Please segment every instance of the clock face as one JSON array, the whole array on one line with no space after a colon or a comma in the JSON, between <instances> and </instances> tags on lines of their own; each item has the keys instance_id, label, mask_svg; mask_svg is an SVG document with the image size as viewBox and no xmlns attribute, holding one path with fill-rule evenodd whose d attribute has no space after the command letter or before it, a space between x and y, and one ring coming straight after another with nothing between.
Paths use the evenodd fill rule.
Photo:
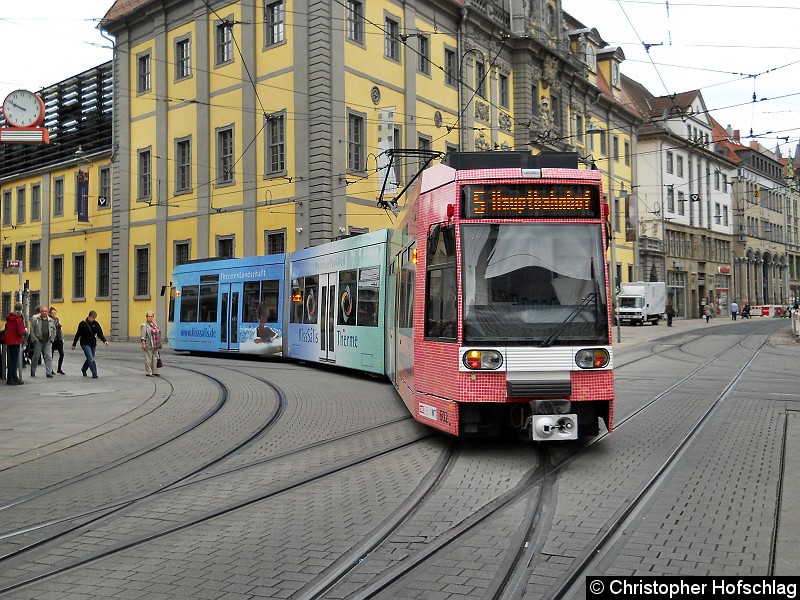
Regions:
<instances>
[{"instance_id":1,"label":"clock face","mask_svg":"<svg viewBox=\"0 0 800 600\"><path fill-rule=\"evenodd\" d=\"M40 97L30 91L24 90L17 90L10 93L4 101L2 107L5 118L9 125L15 127L32 127L40 124L44 118L44 104Z\"/></svg>"}]
</instances>

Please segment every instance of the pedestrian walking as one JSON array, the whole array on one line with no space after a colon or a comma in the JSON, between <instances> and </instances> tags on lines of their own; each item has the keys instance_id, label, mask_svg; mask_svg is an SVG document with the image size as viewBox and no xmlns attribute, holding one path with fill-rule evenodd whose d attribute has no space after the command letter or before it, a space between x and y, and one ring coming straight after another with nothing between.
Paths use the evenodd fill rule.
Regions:
<instances>
[{"instance_id":1,"label":"pedestrian walking","mask_svg":"<svg viewBox=\"0 0 800 600\"><path fill-rule=\"evenodd\" d=\"M154 319L154 313L149 310L146 314L146 322L142 324L141 329L140 336L142 347L145 353L145 373L147 377L155 376L159 376L157 369L160 356L161 341L160 330Z\"/></svg>"},{"instance_id":2,"label":"pedestrian walking","mask_svg":"<svg viewBox=\"0 0 800 600\"><path fill-rule=\"evenodd\" d=\"M711 318L713 314L713 309L711 304L706 304L704 308L704 312L706 323L709 323Z\"/></svg>"},{"instance_id":3,"label":"pedestrian walking","mask_svg":"<svg viewBox=\"0 0 800 600\"><path fill-rule=\"evenodd\" d=\"M20 375L19 365L20 359L20 354L23 338L28 333L24 322L24 318L22 314L22 304L19 302L15 302L14 309L6 318L6 322L3 339L3 343L6 345L8 361L7 364L6 381L7 385L23 385Z\"/></svg>"},{"instance_id":4,"label":"pedestrian walking","mask_svg":"<svg viewBox=\"0 0 800 600\"><path fill-rule=\"evenodd\" d=\"M64 357L64 347L62 326L58 317L57 316L57 308L51 307L49 311L50 318L55 322L56 336L52 343L53 358L55 357L55 353L58 352L59 356L57 368L56 372L63 375L67 374L62 369Z\"/></svg>"},{"instance_id":5,"label":"pedestrian walking","mask_svg":"<svg viewBox=\"0 0 800 600\"><path fill-rule=\"evenodd\" d=\"M738 303L734 300L731 304L731 312L732 320L736 321L737 319L737 315L739 310L739 306Z\"/></svg>"},{"instance_id":6,"label":"pedestrian walking","mask_svg":"<svg viewBox=\"0 0 800 600\"><path fill-rule=\"evenodd\" d=\"M43 358L47 377L50 378L54 377L52 366L52 343L56 336L55 322L50 318L47 306L43 305L39 307L39 313L31 319L31 325L29 335L34 343L34 354L31 363L31 369L30 374L33 379L36 375L39 358Z\"/></svg>"},{"instance_id":7,"label":"pedestrian walking","mask_svg":"<svg viewBox=\"0 0 800 600\"><path fill-rule=\"evenodd\" d=\"M103 334L102 328L96 320L97 315L96 311L92 310L88 313L87 318L79 323L72 346L74 351L79 341L86 358L80 371L85 378L87 375L87 370L91 370L92 374L92 378L98 378L95 356L98 337L107 347L109 344Z\"/></svg>"},{"instance_id":8,"label":"pedestrian walking","mask_svg":"<svg viewBox=\"0 0 800 600\"><path fill-rule=\"evenodd\" d=\"M676 312L673 305L671 301L668 302L666 307L665 312L667 316L667 326L672 328L672 323Z\"/></svg>"}]
</instances>

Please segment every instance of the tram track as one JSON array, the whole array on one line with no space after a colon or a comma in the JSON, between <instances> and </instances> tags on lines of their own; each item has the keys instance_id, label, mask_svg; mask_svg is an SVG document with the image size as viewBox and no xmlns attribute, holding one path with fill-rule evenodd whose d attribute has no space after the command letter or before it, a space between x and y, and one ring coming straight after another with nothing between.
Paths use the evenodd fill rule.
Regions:
<instances>
[{"instance_id":1,"label":"tram track","mask_svg":"<svg viewBox=\"0 0 800 600\"><path fill-rule=\"evenodd\" d=\"M72 570L88 563L103 559L137 546L144 545L192 528L204 525L208 522L281 495L319 482L324 479L427 440L435 436L435 433L427 433L398 442L392 446L369 452L345 462L338 461L332 466L319 469L316 473L304 474L293 481L280 483L272 489L229 502L222 506L210 509L174 524L166 524L155 531L130 537L129 539L115 543L104 549L89 552L83 557L69 561L61 561L58 566L43 569L29 576L4 581L0 577L0 594L4 594L56 575ZM109 516L117 518L124 517L123 512L134 508L147 510L147 502L158 498L170 502L162 497L196 485L196 483L187 483L180 487L156 492L142 499L123 506L112 515L104 515L103 521L107 522ZM89 532L91 528L84 524L68 532L70 536ZM60 541L65 535L61 534L47 541L49 543ZM16 568L17 564L5 565L8 570ZM6 563L9 559L2 559L0 564ZM7 558L19 558L19 555ZM37 544L37 548L44 544Z\"/></svg>"},{"instance_id":2,"label":"tram track","mask_svg":"<svg viewBox=\"0 0 800 600\"><path fill-rule=\"evenodd\" d=\"M551 589L549 597L556 599L579 596L582 585L579 580L593 570L603 571L601 566L605 558L611 554L616 543L620 540L623 530L647 509L658 489L666 481L675 474L681 458L703 432L713 415L734 390L766 344L766 341L758 347L702 415L680 441L672 452L641 488L605 525L597 537L584 551L565 577L561 579L555 589ZM773 532L773 545L770 552L774 554L775 535ZM770 564L774 566L774 556L771 556Z\"/></svg>"},{"instance_id":3,"label":"tram track","mask_svg":"<svg viewBox=\"0 0 800 600\"><path fill-rule=\"evenodd\" d=\"M573 462L586 455L589 449L604 440L604 435L584 443L580 443L558 459L546 470L537 469L530 474L526 481L499 499L487 505L415 554L391 566L352 597L361 600L400 593L403 580L415 580L413 573L418 569L425 570L427 563L457 543L472 529L482 524L491 529L489 523L516 502L528 500L530 518L519 526L525 533L519 537L521 542L507 551L507 557L490 585L481 593L481 597L497 599L517 599L523 596L529 579L535 571L543 537L548 535L539 526L553 517L547 512L553 509L553 503L548 499L558 474ZM677 460L682 449L691 444L716 407L736 385L742 376L765 346L766 340L755 349L746 364L728 383L720 395L672 451L664 462L634 496L627 499L623 506L635 507ZM700 377L703 371L726 355L736 346L744 347L741 340L737 340L705 361L691 372L656 395L644 405L617 423L617 427L625 427L674 391ZM614 530L618 522L630 513L631 508L613 517L600 529ZM581 562L571 572L570 582L575 581L585 570ZM594 544L582 554L589 558L598 551ZM563 596L562 586L543 595L548 598L553 593ZM298 594L292 597L307 599L325 596ZM543 457L540 464L546 464ZM336 598L342 595L330 595Z\"/></svg>"},{"instance_id":4,"label":"tram track","mask_svg":"<svg viewBox=\"0 0 800 600\"><path fill-rule=\"evenodd\" d=\"M295 460L304 453L315 451L325 451L325 447L359 436L366 437L379 429L412 423L410 416L405 414L398 418L324 439L259 460L250 460L245 463L224 467L225 460L243 451L276 424L285 411L287 402L286 394L273 382L247 371L233 368L237 376L246 376L272 388L279 398L279 403L268 421L252 435L223 454L194 467L191 471L171 481L162 481L156 489L75 514L63 516L44 523L34 523L23 528L0 535L0 541L29 536L35 533L52 532L31 543L27 543L0 556L0 564L7 572L33 552L46 552L49 547L90 532L95 528L121 518L135 510L147 510L147 504L172 493L185 493L193 488L208 485L210 481L223 479L227 476L239 474L247 470L262 469L272 463ZM382 455L386 452L432 436L430 431L419 428L426 435L405 439L388 450L371 454L350 464L336 467L301 481L240 502L231 502L194 519L193 523L183 523L135 540L116 544L112 550L93 554L69 568L163 537L226 514L338 472L350 466L357 465ZM142 451L115 463L43 492L41 497L80 483L84 483L90 476L98 477L114 468L146 454ZM29 584L30 580L8 586L0 585L0 593ZM211 377L205 372L178 366L173 367L204 377ZM215 380L225 398L230 394L222 381ZM199 418L193 427L186 427L187 432L208 420ZM36 576L32 581L51 576L53 571ZM174 436L157 446L161 447L181 436ZM210 468L215 465L223 469L210 473Z\"/></svg>"}]
</instances>

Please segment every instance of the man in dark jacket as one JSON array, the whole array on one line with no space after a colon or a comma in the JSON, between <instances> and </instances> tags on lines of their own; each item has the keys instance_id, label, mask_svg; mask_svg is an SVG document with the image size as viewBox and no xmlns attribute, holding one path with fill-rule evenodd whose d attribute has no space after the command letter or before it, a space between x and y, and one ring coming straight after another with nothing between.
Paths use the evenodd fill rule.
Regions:
<instances>
[{"instance_id":1,"label":"man in dark jacket","mask_svg":"<svg viewBox=\"0 0 800 600\"><path fill-rule=\"evenodd\" d=\"M87 370L90 369L92 373L92 378L98 378L96 363L94 359L98 337L107 347L109 344L103 334L102 328L96 320L97 312L93 310L88 313L87 318L79 324L71 349L75 350L76 346L79 341L86 358L81 370L83 376L87 377Z\"/></svg>"},{"instance_id":2,"label":"man in dark jacket","mask_svg":"<svg viewBox=\"0 0 800 600\"><path fill-rule=\"evenodd\" d=\"M18 301L14 306L14 311L7 316L4 337L4 342L8 350L8 365L6 381L7 385L22 385L23 383L19 374L19 362L20 350L23 336L27 333L22 312L22 304Z\"/></svg>"}]
</instances>

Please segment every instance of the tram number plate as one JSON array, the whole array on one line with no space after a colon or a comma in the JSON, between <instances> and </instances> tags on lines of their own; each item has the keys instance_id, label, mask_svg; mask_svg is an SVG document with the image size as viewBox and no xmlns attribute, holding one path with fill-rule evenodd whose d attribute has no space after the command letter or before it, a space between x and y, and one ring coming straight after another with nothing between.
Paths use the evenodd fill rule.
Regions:
<instances>
[{"instance_id":1,"label":"tram number plate","mask_svg":"<svg viewBox=\"0 0 800 600\"><path fill-rule=\"evenodd\" d=\"M419 406L419 415L423 417L434 421L438 420L437 408L426 404L420 403Z\"/></svg>"}]
</instances>

